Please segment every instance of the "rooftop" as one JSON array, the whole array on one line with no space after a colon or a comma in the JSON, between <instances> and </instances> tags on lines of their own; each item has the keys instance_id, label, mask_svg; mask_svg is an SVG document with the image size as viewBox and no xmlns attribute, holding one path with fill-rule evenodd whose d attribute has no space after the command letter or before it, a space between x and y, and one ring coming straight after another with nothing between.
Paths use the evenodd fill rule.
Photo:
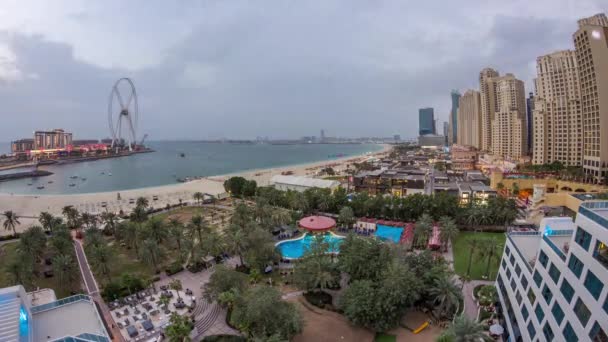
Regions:
<instances>
[{"instance_id":1,"label":"rooftop","mask_svg":"<svg viewBox=\"0 0 608 342\"><path fill-rule=\"evenodd\" d=\"M305 229L312 231L322 231L331 229L336 226L336 221L330 217L320 216L311 216L303 218L299 221L299 226Z\"/></svg>"},{"instance_id":2,"label":"rooftop","mask_svg":"<svg viewBox=\"0 0 608 342\"><path fill-rule=\"evenodd\" d=\"M93 302L84 300L71 303L52 309L33 314L34 336L34 341L50 341L68 336L77 336L85 333L106 336L105 329L97 313L97 310Z\"/></svg>"},{"instance_id":3,"label":"rooftop","mask_svg":"<svg viewBox=\"0 0 608 342\"><path fill-rule=\"evenodd\" d=\"M329 188L339 186L340 182L332 180L327 180L307 177L299 176L276 175L271 178L271 182L277 184L286 184L306 187L310 187Z\"/></svg>"}]
</instances>

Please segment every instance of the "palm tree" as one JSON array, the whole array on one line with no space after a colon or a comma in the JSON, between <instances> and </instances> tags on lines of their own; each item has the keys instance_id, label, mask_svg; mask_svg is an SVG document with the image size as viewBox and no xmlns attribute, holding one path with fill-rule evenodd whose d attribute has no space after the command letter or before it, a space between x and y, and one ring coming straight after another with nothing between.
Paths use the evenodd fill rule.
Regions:
<instances>
[{"instance_id":1,"label":"palm tree","mask_svg":"<svg viewBox=\"0 0 608 342\"><path fill-rule=\"evenodd\" d=\"M468 318L464 315L457 316L443 335L450 337L452 342L469 342L488 341L492 341L491 337L485 333L486 327L482 324Z\"/></svg>"},{"instance_id":2,"label":"palm tree","mask_svg":"<svg viewBox=\"0 0 608 342\"><path fill-rule=\"evenodd\" d=\"M203 193L199 192L195 192L193 195L193 198L196 202L198 204L202 201L204 197Z\"/></svg>"},{"instance_id":3,"label":"palm tree","mask_svg":"<svg viewBox=\"0 0 608 342\"><path fill-rule=\"evenodd\" d=\"M154 267L155 272L158 273L160 269L158 268L161 256L162 256L162 252L159 247L158 243L152 238L147 238L142 244L142 248L141 252L142 256L142 260L149 265Z\"/></svg>"},{"instance_id":4,"label":"palm tree","mask_svg":"<svg viewBox=\"0 0 608 342\"><path fill-rule=\"evenodd\" d=\"M196 215L191 218L191 222L188 226L188 228L192 237L198 237L198 242L202 241L202 234L203 232L207 232L208 228L207 224L206 223L201 215Z\"/></svg>"},{"instance_id":5,"label":"palm tree","mask_svg":"<svg viewBox=\"0 0 608 342\"><path fill-rule=\"evenodd\" d=\"M518 196L519 194L519 185L517 183L513 183L512 186L512 190L513 196Z\"/></svg>"},{"instance_id":6,"label":"palm tree","mask_svg":"<svg viewBox=\"0 0 608 342\"><path fill-rule=\"evenodd\" d=\"M486 258L486 265L485 276L489 278L490 276L489 271L490 273L490 265L492 261L500 258L500 252L502 251L503 247L496 238L492 238L484 241L481 246L480 253L482 257Z\"/></svg>"},{"instance_id":7,"label":"palm tree","mask_svg":"<svg viewBox=\"0 0 608 342\"><path fill-rule=\"evenodd\" d=\"M105 226L104 231L109 232L110 235L114 235L116 230L117 218L116 214L112 212L103 212L101 215L101 219Z\"/></svg>"},{"instance_id":8,"label":"palm tree","mask_svg":"<svg viewBox=\"0 0 608 342\"><path fill-rule=\"evenodd\" d=\"M13 283L18 284L26 285L31 284L32 279L33 275L32 263L30 259L27 255L20 255L20 257L15 259L8 263L5 269L10 276Z\"/></svg>"},{"instance_id":9,"label":"palm tree","mask_svg":"<svg viewBox=\"0 0 608 342\"><path fill-rule=\"evenodd\" d=\"M470 238L466 239L466 243L469 249L469 257L466 274L468 276L470 276L470 271L472 264L473 255L477 252L481 244L481 242L478 238L472 237L474 238Z\"/></svg>"},{"instance_id":10,"label":"palm tree","mask_svg":"<svg viewBox=\"0 0 608 342\"><path fill-rule=\"evenodd\" d=\"M136 206L131 213L130 218L130 220L137 223L141 226L141 224L147 220L148 216L148 214L145 208L145 207L140 206Z\"/></svg>"},{"instance_id":11,"label":"palm tree","mask_svg":"<svg viewBox=\"0 0 608 342\"><path fill-rule=\"evenodd\" d=\"M130 247L135 249L135 255L139 255L138 248L139 243L138 241L139 235L139 230L137 225L129 221L121 225L120 234L121 239Z\"/></svg>"},{"instance_id":12,"label":"palm tree","mask_svg":"<svg viewBox=\"0 0 608 342\"><path fill-rule=\"evenodd\" d=\"M149 205L149 201L147 198L143 197L138 197L136 200L136 207L140 207L144 209L146 209Z\"/></svg>"},{"instance_id":13,"label":"palm tree","mask_svg":"<svg viewBox=\"0 0 608 342\"><path fill-rule=\"evenodd\" d=\"M110 271L110 267L112 256L112 252L107 245L100 245L92 248L88 258L94 270L100 273L106 277L109 283L111 282Z\"/></svg>"},{"instance_id":14,"label":"palm tree","mask_svg":"<svg viewBox=\"0 0 608 342\"><path fill-rule=\"evenodd\" d=\"M79 225L79 214L77 209L70 205L69 205L62 208L62 213L66 218L68 227L71 229L77 228Z\"/></svg>"},{"instance_id":15,"label":"palm tree","mask_svg":"<svg viewBox=\"0 0 608 342\"><path fill-rule=\"evenodd\" d=\"M353 209L347 206L345 206L340 209L338 220L342 226L349 228L351 228L353 223L355 223L355 219Z\"/></svg>"},{"instance_id":16,"label":"palm tree","mask_svg":"<svg viewBox=\"0 0 608 342\"><path fill-rule=\"evenodd\" d=\"M52 229L52 225L54 220L54 216L48 212L41 212L39 215L38 220L46 232L47 231L51 231Z\"/></svg>"},{"instance_id":17,"label":"palm tree","mask_svg":"<svg viewBox=\"0 0 608 342\"><path fill-rule=\"evenodd\" d=\"M167 307L170 302L170 298L165 296L161 295L159 299L160 304L164 307L165 310L169 309Z\"/></svg>"},{"instance_id":18,"label":"palm tree","mask_svg":"<svg viewBox=\"0 0 608 342\"><path fill-rule=\"evenodd\" d=\"M420 248L426 246L427 243L432 231L433 225L432 219L429 214L424 213L419 219L416 223L415 226L414 234L417 246Z\"/></svg>"},{"instance_id":19,"label":"palm tree","mask_svg":"<svg viewBox=\"0 0 608 342\"><path fill-rule=\"evenodd\" d=\"M182 284L180 279L173 279L169 284L169 286L171 289L176 291L179 299L181 299L180 293L179 292L183 289Z\"/></svg>"},{"instance_id":20,"label":"palm tree","mask_svg":"<svg viewBox=\"0 0 608 342\"><path fill-rule=\"evenodd\" d=\"M292 220L291 214L287 211L282 209L278 209L274 210L271 216L272 225L277 226L281 226L287 224L288 224L293 221Z\"/></svg>"},{"instance_id":21,"label":"palm tree","mask_svg":"<svg viewBox=\"0 0 608 342\"><path fill-rule=\"evenodd\" d=\"M220 235L214 229L206 234L203 240L199 243L199 247L205 256L207 255L216 256L221 255L225 250L224 241Z\"/></svg>"},{"instance_id":22,"label":"palm tree","mask_svg":"<svg viewBox=\"0 0 608 342\"><path fill-rule=\"evenodd\" d=\"M105 245L106 243L99 230L97 229L90 229L85 232L84 239L84 243L86 247L96 247L101 245Z\"/></svg>"},{"instance_id":23,"label":"palm tree","mask_svg":"<svg viewBox=\"0 0 608 342\"><path fill-rule=\"evenodd\" d=\"M148 235L152 238L159 244L167 237L167 231L164 226L162 219L155 217L151 217L148 221L146 225L146 231Z\"/></svg>"},{"instance_id":24,"label":"palm tree","mask_svg":"<svg viewBox=\"0 0 608 342\"><path fill-rule=\"evenodd\" d=\"M458 236L459 230L456 224L452 218L445 216L440 219L440 238L444 247L444 251L447 251L449 243L454 240Z\"/></svg>"},{"instance_id":25,"label":"palm tree","mask_svg":"<svg viewBox=\"0 0 608 342\"><path fill-rule=\"evenodd\" d=\"M77 278L76 266L73 258L69 255L59 254L53 258L53 270L58 279L60 287L66 287L71 288L71 286Z\"/></svg>"},{"instance_id":26,"label":"palm tree","mask_svg":"<svg viewBox=\"0 0 608 342\"><path fill-rule=\"evenodd\" d=\"M184 238L184 228L179 219L175 218L171 218L168 223L169 227L168 234L169 238L175 242L178 249L179 256L181 261L182 253L182 242Z\"/></svg>"},{"instance_id":27,"label":"palm tree","mask_svg":"<svg viewBox=\"0 0 608 342\"><path fill-rule=\"evenodd\" d=\"M3 215L5 219L4 218L3 226L5 230L12 230L14 236L17 236L16 228L16 225L20 224L20 222L16 213L10 210L6 210L8 211L4 211Z\"/></svg>"},{"instance_id":28,"label":"palm tree","mask_svg":"<svg viewBox=\"0 0 608 342\"><path fill-rule=\"evenodd\" d=\"M87 228L95 227L97 223L97 218L95 215L85 212L81 214L81 220L84 226Z\"/></svg>"},{"instance_id":29,"label":"palm tree","mask_svg":"<svg viewBox=\"0 0 608 342\"><path fill-rule=\"evenodd\" d=\"M72 238L69 231L66 227L55 229L55 230L52 236L49 240L50 245L53 251L57 254L68 254L72 251L73 245Z\"/></svg>"},{"instance_id":30,"label":"palm tree","mask_svg":"<svg viewBox=\"0 0 608 342\"><path fill-rule=\"evenodd\" d=\"M447 276L442 276L436 280L434 286L429 291L430 298L434 298L433 303L436 307L439 314L449 318L451 312L457 308L460 302L462 296L461 292Z\"/></svg>"},{"instance_id":31,"label":"palm tree","mask_svg":"<svg viewBox=\"0 0 608 342\"><path fill-rule=\"evenodd\" d=\"M233 226L232 226L227 230L227 234L224 235L225 244L229 253L234 254L239 256L240 265L244 265L243 255L247 249L247 239L246 235L242 229L239 229Z\"/></svg>"},{"instance_id":32,"label":"palm tree","mask_svg":"<svg viewBox=\"0 0 608 342\"><path fill-rule=\"evenodd\" d=\"M475 227L479 224L480 212L481 211L479 207L475 205L468 208L465 215L465 221L467 225Z\"/></svg>"},{"instance_id":33,"label":"palm tree","mask_svg":"<svg viewBox=\"0 0 608 342\"><path fill-rule=\"evenodd\" d=\"M32 265L33 269L35 264L42 256L46 245L46 236L43 230L40 226L32 226L22 233L19 241L18 250L24 255L31 257Z\"/></svg>"}]
</instances>

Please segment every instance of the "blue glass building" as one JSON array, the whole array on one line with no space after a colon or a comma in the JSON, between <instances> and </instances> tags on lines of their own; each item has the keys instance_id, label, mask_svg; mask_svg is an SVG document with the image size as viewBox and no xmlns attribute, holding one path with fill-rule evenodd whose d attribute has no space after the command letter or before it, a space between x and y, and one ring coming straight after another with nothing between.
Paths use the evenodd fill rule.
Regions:
<instances>
[{"instance_id":1,"label":"blue glass building","mask_svg":"<svg viewBox=\"0 0 608 342\"><path fill-rule=\"evenodd\" d=\"M430 107L428 108L423 108L419 109L419 135L436 134L434 114L434 109Z\"/></svg>"}]
</instances>

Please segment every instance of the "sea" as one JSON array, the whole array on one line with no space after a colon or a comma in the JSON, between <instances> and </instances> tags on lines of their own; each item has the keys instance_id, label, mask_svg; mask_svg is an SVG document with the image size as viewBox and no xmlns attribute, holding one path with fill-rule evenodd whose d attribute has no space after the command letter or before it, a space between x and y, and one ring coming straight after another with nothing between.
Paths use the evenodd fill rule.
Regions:
<instances>
[{"instance_id":1,"label":"sea","mask_svg":"<svg viewBox=\"0 0 608 342\"><path fill-rule=\"evenodd\" d=\"M381 150L383 146L374 144L306 144L284 145L194 142L178 141L153 141L146 144L155 152L138 154L123 157L58 165L42 166L38 169L51 171L53 175L44 177L19 179L0 183L0 193L29 194L76 194L124 190L175 184L179 178L213 176L251 170L302 164L321 161L327 161Z\"/></svg>"}]
</instances>

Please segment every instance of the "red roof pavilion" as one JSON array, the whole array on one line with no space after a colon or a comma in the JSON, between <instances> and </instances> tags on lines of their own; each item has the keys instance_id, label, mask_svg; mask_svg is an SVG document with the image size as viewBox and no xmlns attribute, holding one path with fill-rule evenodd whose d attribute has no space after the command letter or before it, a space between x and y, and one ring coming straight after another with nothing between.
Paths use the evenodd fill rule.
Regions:
<instances>
[{"instance_id":1,"label":"red roof pavilion","mask_svg":"<svg viewBox=\"0 0 608 342\"><path fill-rule=\"evenodd\" d=\"M307 230L311 232L320 232L327 231L333 229L336 225L336 221L330 217L320 216L311 216L303 218L299 221L299 227Z\"/></svg>"}]
</instances>

